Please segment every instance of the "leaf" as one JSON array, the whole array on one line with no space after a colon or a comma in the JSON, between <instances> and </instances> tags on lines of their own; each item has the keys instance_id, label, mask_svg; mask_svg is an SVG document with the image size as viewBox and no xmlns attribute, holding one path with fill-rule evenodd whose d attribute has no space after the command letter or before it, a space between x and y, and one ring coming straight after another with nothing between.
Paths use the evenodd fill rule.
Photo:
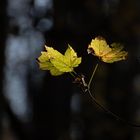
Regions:
<instances>
[{"instance_id":1,"label":"leaf","mask_svg":"<svg viewBox=\"0 0 140 140\"><path fill-rule=\"evenodd\" d=\"M92 39L91 43L88 47L88 53L91 53L96 56L100 58L103 62L110 63L116 62L118 61L125 60L127 55L129 54L125 51L122 51L123 47L121 44L117 43L112 43L110 48L110 46L109 46L104 38L100 37L96 37L95 39Z\"/></svg>"},{"instance_id":2,"label":"leaf","mask_svg":"<svg viewBox=\"0 0 140 140\"><path fill-rule=\"evenodd\" d=\"M39 62L38 62L40 69L45 70L50 70L51 75L56 76L63 74L63 72L61 72L53 66L49 59L48 54L47 56L47 52L41 52L41 55L38 59Z\"/></svg>"},{"instance_id":3,"label":"leaf","mask_svg":"<svg viewBox=\"0 0 140 140\"><path fill-rule=\"evenodd\" d=\"M65 59L67 64L72 67L77 67L81 62L81 57L79 58L78 59L77 54L69 44L68 47L65 53L65 58L67 59Z\"/></svg>"},{"instance_id":4,"label":"leaf","mask_svg":"<svg viewBox=\"0 0 140 140\"><path fill-rule=\"evenodd\" d=\"M62 54L56 50L51 47L45 46L46 50L46 52L42 52L40 57L38 58L39 62L39 65L40 69L45 70L50 70L50 73L54 76L60 75L66 72L71 72L75 69L73 68L76 67L81 63L81 57L78 58L76 52L74 51L70 45L69 45L65 53L65 55Z\"/></svg>"},{"instance_id":5,"label":"leaf","mask_svg":"<svg viewBox=\"0 0 140 140\"><path fill-rule=\"evenodd\" d=\"M65 60L64 55L63 55L59 52L51 47L47 47L46 46L47 54L49 57L50 63L57 69L62 72L68 72L72 71L67 65L65 62Z\"/></svg>"}]
</instances>

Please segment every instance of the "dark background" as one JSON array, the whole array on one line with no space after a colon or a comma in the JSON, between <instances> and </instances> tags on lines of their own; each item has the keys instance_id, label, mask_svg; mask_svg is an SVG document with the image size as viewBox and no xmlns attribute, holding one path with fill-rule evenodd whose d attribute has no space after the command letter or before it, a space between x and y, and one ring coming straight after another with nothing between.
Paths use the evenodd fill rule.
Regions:
<instances>
[{"instance_id":1,"label":"dark background","mask_svg":"<svg viewBox=\"0 0 140 140\"><path fill-rule=\"evenodd\" d=\"M72 78L67 74L57 77L53 77L47 72L39 70L36 60L40 55L40 51L44 50L44 44L51 46L63 53L66 49L68 43L75 49L79 56L82 56L82 63L75 71L82 73L86 76L88 82L93 70L93 66L98 62L96 58L87 54L87 47L91 39L99 35L105 37L108 43L117 42L123 43L128 52L128 56L127 60L111 64L106 64L101 61L92 85L92 91L97 99L106 107L125 119L140 124L140 40L140 0L134 0L66 0L0 0L0 15L1 19L0 24L0 106L0 140L88 140L136 140L140 139L140 128L132 127L119 121L100 109L93 103L88 95L82 93L77 86L72 83Z\"/></svg>"}]
</instances>

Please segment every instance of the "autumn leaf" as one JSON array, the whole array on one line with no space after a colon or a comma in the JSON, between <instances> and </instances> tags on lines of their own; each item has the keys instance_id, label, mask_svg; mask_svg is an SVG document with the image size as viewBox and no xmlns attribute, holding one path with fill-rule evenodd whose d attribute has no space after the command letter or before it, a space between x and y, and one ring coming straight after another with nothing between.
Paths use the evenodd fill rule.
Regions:
<instances>
[{"instance_id":1,"label":"autumn leaf","mask_svg":"<svg viewBox=\"0 0 140 140\"><path fill-rule=\"evenodd\" d=\"M88 47L87 51L89 52L87 53L91 53L96 56L100 58L103 62L110 63L116 62L118 61L125 60L127 55L129 54L125 51L122 51L123 47L121 44L117 43L113 43L109 46L104 38L100 37L96 37L95 39L92 39L91 43Z\"/></svg>"},{"instance_id":2,"label":"autumn leaf","mask_svg":"<svg viewBox=\"0 0 140 140\"><path fill-rule=\"evenodd\" d=\"M52 63L51 63L49 58L47 54L47 52L41 52L41 55L38 59L38 63L41 70L50 70L51 75L55 76L59 76L60 75L64 73L58 70L58 69L54 67Z\"/></svg>"},{"instance_id":3,"label":"autumn leaf","mask_svg":"<svg viewBox=\"0 0 140 140\"><path fill-rule=\"evenodd\" d=\"M68 47L65 53L65 56L66 60L65 58L66 63L70 66L68 67L72 67L73 68L78 66L81 62L81 57L77 58L77 54L69 44Z\"/></svg>"},{"instance_id":4,"label":"autumn leaf","mask_svg":"<svg viewBox=\"0 0 140 140\"><path fill-rule=\"evenodd\" d=\"M77 68L78 66L81 62L81 57L78 58L76 53L70 45L69 45L64 55L59 52L51 47L45 46L46 49L47 50L42 52L40 57L38 58L39 62L38 61L40 69L45 70L50 70L51 75L56 76L60 75L66 72L72 72L76 66Z\"/></svg>"}]
</instances>

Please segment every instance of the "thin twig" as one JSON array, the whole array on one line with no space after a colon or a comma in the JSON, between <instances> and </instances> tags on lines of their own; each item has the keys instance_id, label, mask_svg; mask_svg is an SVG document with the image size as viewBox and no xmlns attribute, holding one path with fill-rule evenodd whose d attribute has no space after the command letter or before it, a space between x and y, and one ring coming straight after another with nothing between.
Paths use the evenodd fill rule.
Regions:
<instances>
[{"instance_id":1,"label":"thin twig","mask_svg":"<svg viewBox=\"0 0 140 140\"><path fill-rule=\"evenodd\" d=\"M118 120L120 120L120 121L133 127L140 127L140 125L139 124L135 124L131 122L125 120L120 117L108 109L106 108L102 105L95 99L91 93L92 92L88 89L87 91L92 99L93 102L103 110Z\"/></svg>"},{"instance_id":2,"label":"thin twig","mask_svg":"<svg viewBox=\"0 0 140 140\"><path fill-rule=\"evenodd\" d=\"M80 76L75 72L74 71L70 73L73 78L79 78L77 82L75 83L79 83L81 86L82 92L84 93L88 93L94 103L104 111L113 117L122 122L130 126L135 127L140 127L140 125L138 124L136 124L132 122L126 120L120 117L119 116L108 109L101 104L100 104L98 100L96 100L94 96L93 96L91 92L90 87L91 84L96 71L98 67L98 64L96 64L96 65L93 72L89 82L88 85L85 81L84 76Z\"/></svg>"}]
</instances>

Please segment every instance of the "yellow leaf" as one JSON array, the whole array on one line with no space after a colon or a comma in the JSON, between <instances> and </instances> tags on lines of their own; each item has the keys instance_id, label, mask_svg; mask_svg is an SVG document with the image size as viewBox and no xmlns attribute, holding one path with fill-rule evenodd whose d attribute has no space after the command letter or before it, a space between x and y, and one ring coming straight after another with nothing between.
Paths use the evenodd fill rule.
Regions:
<instances>
[{"instance_id":1,"label":"yellow leaf","mask_svg":"<svg viewBox=\"0 0 140 140\"><path fill-rule=\"evenodd\" d=\"M78 59L77 54L69 44L68 47L65 53L65 59L66 57L65 62L71 67L77 67L81 62L81 57L79 57Z\"/></svg>"},{"instance_id":2,"label":"yellow leaf","mask_svg":"<svg viewBox=\"0 0 140 140\"><path fill-rule=\"evenodd\" d=\"M65 55L62 54L56 50L51 47L45 46L46 50L46 52L42 52L40 57L38 58L39 62L40 69L45 70L50 70L50 73L55 76L60 75L66 72L71 72L75 69L73 68L76 67L81 63L81 58L78 58L76 52L72 49L73 48L69 46L65 53Z\"/></svg>"},{"instance_id":3,"label":"yellow leaf","mask_svg":"<svg viewBox=\"0 0 140 140\"><path fill-rule=\"evenodd\" d=\"M100 37L96 37L95 39L92 39L91 43L88 47L88 53L92 53L94 55L98 57L104 62L108 63L112 63L118 61L125 60L128 53L126 51L122 51L123 47L121 44L117 43L113 43L109 46L104 38Z\"/></svg>"},{"instance_id":4,"label":"yellow leaf","mask_svg":"<svg viewBox=\"0 0 140 140\"><path fill-rule=\"evenodd\" d=\"M47 52L41 52L41 55L38 59L39 62L38 62L40 69L45 70L50 70L51 75L56 76L63 74L63 72L61 72L53 66L49 59L48 54L47 56Z\"/></svg>"}]
</instances>

